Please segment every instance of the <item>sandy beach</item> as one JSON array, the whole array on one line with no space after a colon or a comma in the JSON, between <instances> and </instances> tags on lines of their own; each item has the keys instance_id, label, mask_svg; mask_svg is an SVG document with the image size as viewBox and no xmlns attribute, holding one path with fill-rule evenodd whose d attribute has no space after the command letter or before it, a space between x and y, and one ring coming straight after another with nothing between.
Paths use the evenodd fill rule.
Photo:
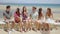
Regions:
<instances>
[{"instance_id":1,"label":"sandy beach","mask_svg":"<svg viewBox=\"0 0 60 34\"><path fill-rule=\"evenodd\" d=\"M48 31L44 31L43 33L41 31L37 31L37 32L31 30L31 31L26 32L22 32L14 31L10 33L12 34L48 34ZM50 34L60 34L60 29L56 30L55 29L51 31L50 30ZM9 33L1 30L0 29L0 34L7 34Z\"/></svg>"}]
</instances>

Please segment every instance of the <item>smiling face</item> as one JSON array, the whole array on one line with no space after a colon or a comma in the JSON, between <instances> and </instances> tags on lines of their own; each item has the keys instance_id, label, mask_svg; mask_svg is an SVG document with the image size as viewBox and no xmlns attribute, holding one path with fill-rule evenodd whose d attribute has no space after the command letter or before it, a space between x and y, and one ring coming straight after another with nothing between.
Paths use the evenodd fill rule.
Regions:
<instances>
[{"instance_id":1,"label":"smiling face","mask_svg":"<svg viewBox=\"0 0 60 34\"><path fill-rule=\"evenodd\" d=\"M10 11L10 8L7 8L9 9L5 9L8 11Z\"/></svg>"},{"instance_id":2,"label":"smiling face","mask_svg":"<svg viewBox=\"0 0 60 34\"><path fill-rule=\"evenodd\" d=\"M27 9L24 5L23 10L23 11L27 11Z\"/></svg>"},{"instance_id":3,"label":"smiling face","mask_svg":"<svg viewBox=\"0 0 60 34\"><path fill-rule=\"evenodd\" d=\"M47 13L51 14L51 9L49 8L47 8Z\"/></svg>"},{"instance_id":4,"label":"smiling face","mask_svg":"<svg viewBox=\"0 0 60 34\"><path fill-rule=\"evenodd\" d=\"M47 13L46 13L48 17L52 17L50 16L52 15L51 8L47 8Z\"/></svg>"},{"instance_id":5,"label":"smiling face","mask_svg":"<svg viewBox=\"0 0 60 34\"><path fill-rule=\"evenodd\" d=\"M25 15L27 15L27 9L24 5L22 13Z\"/></svg>"},{"instance_id":6,"label":"smiling face","mask_svg":"<svg viewBox=\"0 0 60 34\"><path fill-rule=\"evenodd\" d=\"M32 7L32 11L35 12L36 12L36 7Z\"/></svg>"},{"instance_id":7,"label":"smiling face","mask_svg":"<svg viewBox=\"0 0 60 34\"><path fill-rule=\"evenodd\" d=\"M10 11L10 9L11 11L10 6L6 6L6 11Z\"/></svg>"},{"instance_id":8,"label":"smiling face","mask_svg":"<svg viewBox=\"0 0 60 34\"><path fill-rule=\"evenodd\" d=\"M20 14L20 9L18 7L16 10L17 15L18 14Z\"/></svg>"}]
</instances>

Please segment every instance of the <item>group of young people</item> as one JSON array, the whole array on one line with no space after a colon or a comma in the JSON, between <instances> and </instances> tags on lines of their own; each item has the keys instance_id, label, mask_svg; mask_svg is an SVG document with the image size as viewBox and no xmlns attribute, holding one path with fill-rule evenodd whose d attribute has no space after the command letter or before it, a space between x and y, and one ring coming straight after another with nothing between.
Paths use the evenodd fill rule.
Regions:
<instances>
[{"instance_id":1,"label":"group of young people","mask_svg":"<svg viewBox=\"0 0 60 34\"><path fill-rule=\"evenodd\" d=\"M3 16L5 21L7 25L7 31L11 29L14 29L15 25L15 23L17 23L19 27L20 28L18 28L20 32L25 31L25 32L31 30L37 31L38 30L43 30L43 29L47 31L48 30L50 29L49 26L48 22L47 24L46 21L48 19L53 19L53 13L51 12L51 8L47 8L47 10L46 15L44 15L42 10L44 9L40 8L39 7L38 12L36 7L32 7L32 10L30 14L27 12L27 10L26 6L23 6L22 10L21 12L19 8L18 7L14 13L14 20L10 20L12 19L12 12L10 12L10 8L11 10L10 6L6 6L6 11L3 12ZM9 24L12 23L12 25ZM29 15L28 16L28 14L29 14Z\"/></svg>"}]
</instances>

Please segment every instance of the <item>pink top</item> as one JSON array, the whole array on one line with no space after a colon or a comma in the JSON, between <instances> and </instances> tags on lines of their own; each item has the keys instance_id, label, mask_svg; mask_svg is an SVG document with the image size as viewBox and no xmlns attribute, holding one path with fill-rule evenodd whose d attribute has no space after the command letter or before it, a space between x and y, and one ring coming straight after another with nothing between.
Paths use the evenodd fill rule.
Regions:
<instances>
[{"instance_id":1,"label":"pink top","mask_svg":"<svg viewBox=\"0 0 60 34\"><path fill-rule=\"evenodd\" d=\"M18 18L19 17L15 12L14 14L14 18Z\"/></svg>"},{"instance_id":2,"label":"pink top","mask_svg":"<svg viewBox=\"0 0 60 34\"><path fill-rule=\"evenodd\" d=\"M17 21L17 20L20 16L20 14L17 14L15 11L14 15L14 19L16 23Z\"/></svg>"}]
</instances>

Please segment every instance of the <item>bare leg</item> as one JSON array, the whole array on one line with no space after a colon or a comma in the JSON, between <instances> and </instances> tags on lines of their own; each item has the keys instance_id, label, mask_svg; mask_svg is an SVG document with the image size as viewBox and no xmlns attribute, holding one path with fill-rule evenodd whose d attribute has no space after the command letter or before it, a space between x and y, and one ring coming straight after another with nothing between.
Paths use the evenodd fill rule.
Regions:
<instances>
[{"instance_id":1,"label":"bare leg","mask_svg":"<svg viewBox=\"0 0 60 34\"><path fill-rule=\"evenodd\" d=\"M10 30L10 25L8 21L7 24L7 30Z\"/></svg>"},{"instance_id":2,"label":"bare leg","mask_svg":"<svg viewBox=\"0 0 60 34\"><path fill-rule=\"evenodd\" d=\"M11 28L14 32L15 23L16 22L12 21L12 26Z\"/></svg>"},{"instance_id":3,"label":"bare leg","mask_svg":"<svg viewBox=\"0 0 60 34\"><path fill-rule=\"evenodd\" d=\"M58 29L57 25L54 25L54 26L56 29L57 30Z\"/></svg>"},{"instance_id":4,"label":"bare leg","mask_svg":"<svg viewBox=\"0 0 60 34\"><path fill-rule=\"evenodd\" d=\"M2 26L2 29L4 29L4 24L0 25Z\"/></svg>"},{"instance_id":5,"label":"bare leg","mask_svg":"<svg viewBox=\"0 0 60 34\"><path fill-rule=\"evenodd\" d=\"M21 33L22 31L22 22L17 23L19 24L19 29Z\"/></svg>"},{"instance_id":6,"label":"bare leg","mask_svg":"<svg viewBox=\"0 0 60 34\"><path fill-rule=\"evenodd\" d=\"M26 31L26 22L24 22L23 25L23 31L27 32Z\"/></svg>"},{"instance_id":7,"label":"bare leg","mask_svg":"<svg viewBox=\"0 0 60 34\"><path fill-rule=\"evenodd\" d=\"M29 19L26 23L26 30L28 30L32 27L30 27L30 22Z\"/></svg>"},{"instance_id":8,"label":"bare leg","mask_svg":"<svg viewBox=\"0 0 60 34\"><path fill-rule=\"evenodd\" d=\"M28 31L28 26L29 26L27 22L26 23L26 31Z\"/></svg>"},{"instance_id":9,"label":"bare leg","mask_svg":"<svg viewBox=\"0 0 60 34\"><path fill-rule=\"evenodd\" d=\"M40 23L36 21L35 23L36 29L36 30L40 30L41 24Z\"/></svg>"},{"instance_id":10,"label":"bare leg","mask_svg":"<svg viewBox=\"0 0 60 34\"><path fill-rule=\"evenodd\" d=\"M31 30L31 24L30 21L27 25L28 30Z\"/></svg>"},{"instance_id":11,"label":"bare leg","mask_svg":"<svg viewBox=\"0 0 60 34\"><path fill-rule=\"evenodd\" d=\"M28 29L28 22L27 20L24 24L25 31L24 29L25 33Z\"/></svg>"},{"instance_id":12,"label":"bare leg","mask_svg":"<svg viewBox=\"0 0 60 34\"><path fill-rule=\"evenodd\" d=\"M37 28L37 30L40 30L41 28L41 24L40 23L36 24L38 25Z\"/></svg>"},{"instance_id":13,"label":"bare leg","mask_svg":"<svg viewBox=\"0 0 60 34\"><path fill-rule=\"evenodd\" d=\"M32 20L30 20L32 19L28 20L28 29L31 30L32 30Z\"/></svg>"},{"instance_id":14,"label":"bare leg","mask_svg":"<svg viewBox=\"0 0 60 34\"><path fill-rule=\"evenodd\" d=\"M50 29L49 24L48 23L44 23L44 27L46 31Z\"/></svg>"},{"instance_id":15,"label":"bare leg","mask_svg":"<svg viewBox=\"0 0 60 34\"><path fill-rule=\"evenodd\" d=\"M33 22L33 28L31 28L35 31L37 31L37 27L36 29L37 26L37 23L35 22Z\"/></svg>"}]
</instances>

